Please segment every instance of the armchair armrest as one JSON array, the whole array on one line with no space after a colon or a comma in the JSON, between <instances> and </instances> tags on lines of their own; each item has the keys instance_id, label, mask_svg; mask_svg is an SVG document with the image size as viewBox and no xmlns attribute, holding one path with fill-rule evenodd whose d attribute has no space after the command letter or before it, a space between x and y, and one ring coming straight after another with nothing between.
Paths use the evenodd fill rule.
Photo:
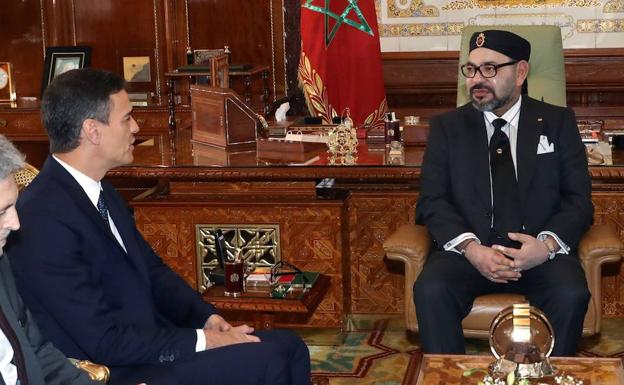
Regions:
<instances>
[{"instance_id":1,"label":"armchair armrest","mask_svg":"<svg viewBox=\"0 0 624 385\"><path fill-rule=\"evenodd\" d=\"M397 229L394 233L390 235L382 245L389 259L402 261L409 265L413 263L422 265L430 251L431 245L431 240L428 231L424 226L413 224L404 224Z\"/></svg>"},{"instance_id":2,"label":"armchair armrest","mask_svg":"<svg viewBox=\"0 0 624 385\"><path fill-rule=\"evenodd\" d=\"M87 360L79 360L72 358L67 358L73 365L87 373L91 380L99 381L105 384L109 381L110 377L110 373L109 368L103 365L97 364Z\"/></svg>"},{"instance_id":3,"label":"armchair armrest","mask_svg":"<svg viewBox=\"0 0 624 385\"><path fill-rule=\"evenodd\" d=\"M427 229L424 226L412 224L406 224L399 227L394 233L389 236L383 244L384 250L388 259L404 262L405 266L405 288L404 307L406 327L415 332L418 328L413 299L413 285L416 279L422 270L425 261L430 251L431 245L431 239Z\"/></svg>"},{"instance_id":4,"label":"armchair armrest","mask_svg":"<svg viewBox=\"0 0 624 385\"><path fill-rule=\"evenodd\" d=\"M602 315L601 302L601 289L602 265L605 263L611 263L620 261L624 252L624 245L620 239L616 227L611 224L597 224L592 226L585 234L581 240L578 251L580 260L585 271L588 287L592 296L587 314L585 318L584 327L590 335L600 332Z\"/></svg>"}]
</instances>

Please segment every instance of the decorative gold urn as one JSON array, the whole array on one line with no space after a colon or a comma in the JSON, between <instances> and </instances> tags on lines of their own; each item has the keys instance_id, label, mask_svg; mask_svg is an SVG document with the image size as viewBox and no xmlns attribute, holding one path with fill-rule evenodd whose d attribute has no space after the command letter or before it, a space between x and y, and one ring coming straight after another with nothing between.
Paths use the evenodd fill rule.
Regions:
<instances>
[{"instance_id":1,"label":"decorative gold urn","mask_svg":"<svg viewBox=\"0 0 624 385\"><path fill-rule=\"evenodd\" d=\"M490 374L494 377L506 377L513 372L516 379L553 377L556 373L556 369L549 363L549 357L552 351L555 339L552 326L543 312L536 308L532 307L527 303L520 303L503 309L491 324L489 340L491 350L497 360L490 365Z\"/></svg>"}]
</instances>

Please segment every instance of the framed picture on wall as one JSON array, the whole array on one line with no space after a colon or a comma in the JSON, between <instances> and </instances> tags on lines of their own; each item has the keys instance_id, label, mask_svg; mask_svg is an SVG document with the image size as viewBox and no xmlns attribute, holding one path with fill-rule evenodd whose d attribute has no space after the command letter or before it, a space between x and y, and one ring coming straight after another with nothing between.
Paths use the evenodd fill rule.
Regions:
<instances>
[{"instance_id":1,"label":"framed picture on wall","mask_svg":"<svg viewBox=\"0 0 624 385\"><path fill-rule=\"evenodd\" d=\"M41 92L42 94L50 83L56 76L73 69L78 69L88 67L90 66L91 56L91 47L85 46L67 46L63 47L47 47L46 49L44 69L42 81Z\"/></svg>"},{"instance_id":2,"label":"framed picture on wall","mask_svg":"<svg viewBox=\"0 0 624 385\"><path fill-rule=\"evenodd\" d=\"M122 60L123 70L123 75L125 80L130 83L145 82L151 82L151 69L150 62L151 64L150 56L124 56Z\"/></svg>"}]
</instances>

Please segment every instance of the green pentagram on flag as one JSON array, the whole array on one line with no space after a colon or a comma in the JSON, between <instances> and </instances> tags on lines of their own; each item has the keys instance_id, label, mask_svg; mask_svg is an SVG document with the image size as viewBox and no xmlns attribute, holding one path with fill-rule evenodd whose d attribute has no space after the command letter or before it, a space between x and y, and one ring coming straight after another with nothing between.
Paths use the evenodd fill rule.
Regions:
<instances>
[{"instance_id":1,"label":"green pentagram on flag","mask_svg":"<svg viewBox=\"0 0 624 385\"><path fill-rule=\"evenodd\" d=\"M330 8L330 4L331 0L325 0L325 6L322 7L312 4L313 0L308 0L301 6L312 11L319 12L325 16L325 45L329 46L338 30L342 24L346 24L355 28L372 36L374 36L373 32L357 4L359 0L348 0L348 4L340 15L331 11ZM359 23L347 18L352 9L353 10L360 22ZM329 26L329 18L336 20L336 23L330 31Z\"/></svg>"}]
</instances>

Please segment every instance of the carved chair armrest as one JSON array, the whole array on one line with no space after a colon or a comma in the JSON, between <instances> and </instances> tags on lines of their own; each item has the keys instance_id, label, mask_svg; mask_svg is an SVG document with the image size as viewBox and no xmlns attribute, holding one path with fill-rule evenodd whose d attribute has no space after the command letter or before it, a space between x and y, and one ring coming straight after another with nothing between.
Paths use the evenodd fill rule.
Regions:
<instances>
[{"instance_id":1,"label":"carved chair armrest","mask_svg":"<svg viewBox=\"0 0 624 385\"><path fill-rule=\"evenodd\" d=\"M416 331L418 327L415 308L413 300L413 285L422 270L425 261L430 251L431 245L431 239L427 230L424 226L412 224L406 224L401 226L384 242L383 247L388 259L400 261L404 262L405 266L404 311L405 322L406 326L409 330Z\"/></svg>"},{"instance_id":2,"label":"carved chair armrest","mask_svg":"<svg viewBox=\"0 0 624 385\"><path fill-rule=\"evenodd\" d=\"M586 272L594 270L604 263L611 262L615 262L619 261L624 253L624 245L620 239L617 230L615 226L611 224L597 224L591 226L589 230L584 235L579 245L579 256ZM600 274L600 269L597 273Z\"/></svg>"},{"instance_id":3,"label":"carved chair armrest","mask_svg":"<svg viewBox=\"0 0 624 385\"><path fill-rule=\"evenodd\" d=\"M387 255L388 259L401 261L405 263L406 267L406 272L409 270L419 273L430 251L431 245L431 239L426 227L420 225L410 224L406 224L401 226L392 234L386 240L382 245Z\"/></svg>"},{"instance_id":4,"label":"carved chair armrest","mask_svg":"<svg viewBox=\"0 0 624 385\"><path fill-rule=\"evenodd\" d=\"M110 377L110 371L108 367L103 365L97 364L87 360L79 360L72 358L67 358L73 365L87 373L91 380L99 381L105 384L109 381Z\"/></svg>"}]
</instances>

